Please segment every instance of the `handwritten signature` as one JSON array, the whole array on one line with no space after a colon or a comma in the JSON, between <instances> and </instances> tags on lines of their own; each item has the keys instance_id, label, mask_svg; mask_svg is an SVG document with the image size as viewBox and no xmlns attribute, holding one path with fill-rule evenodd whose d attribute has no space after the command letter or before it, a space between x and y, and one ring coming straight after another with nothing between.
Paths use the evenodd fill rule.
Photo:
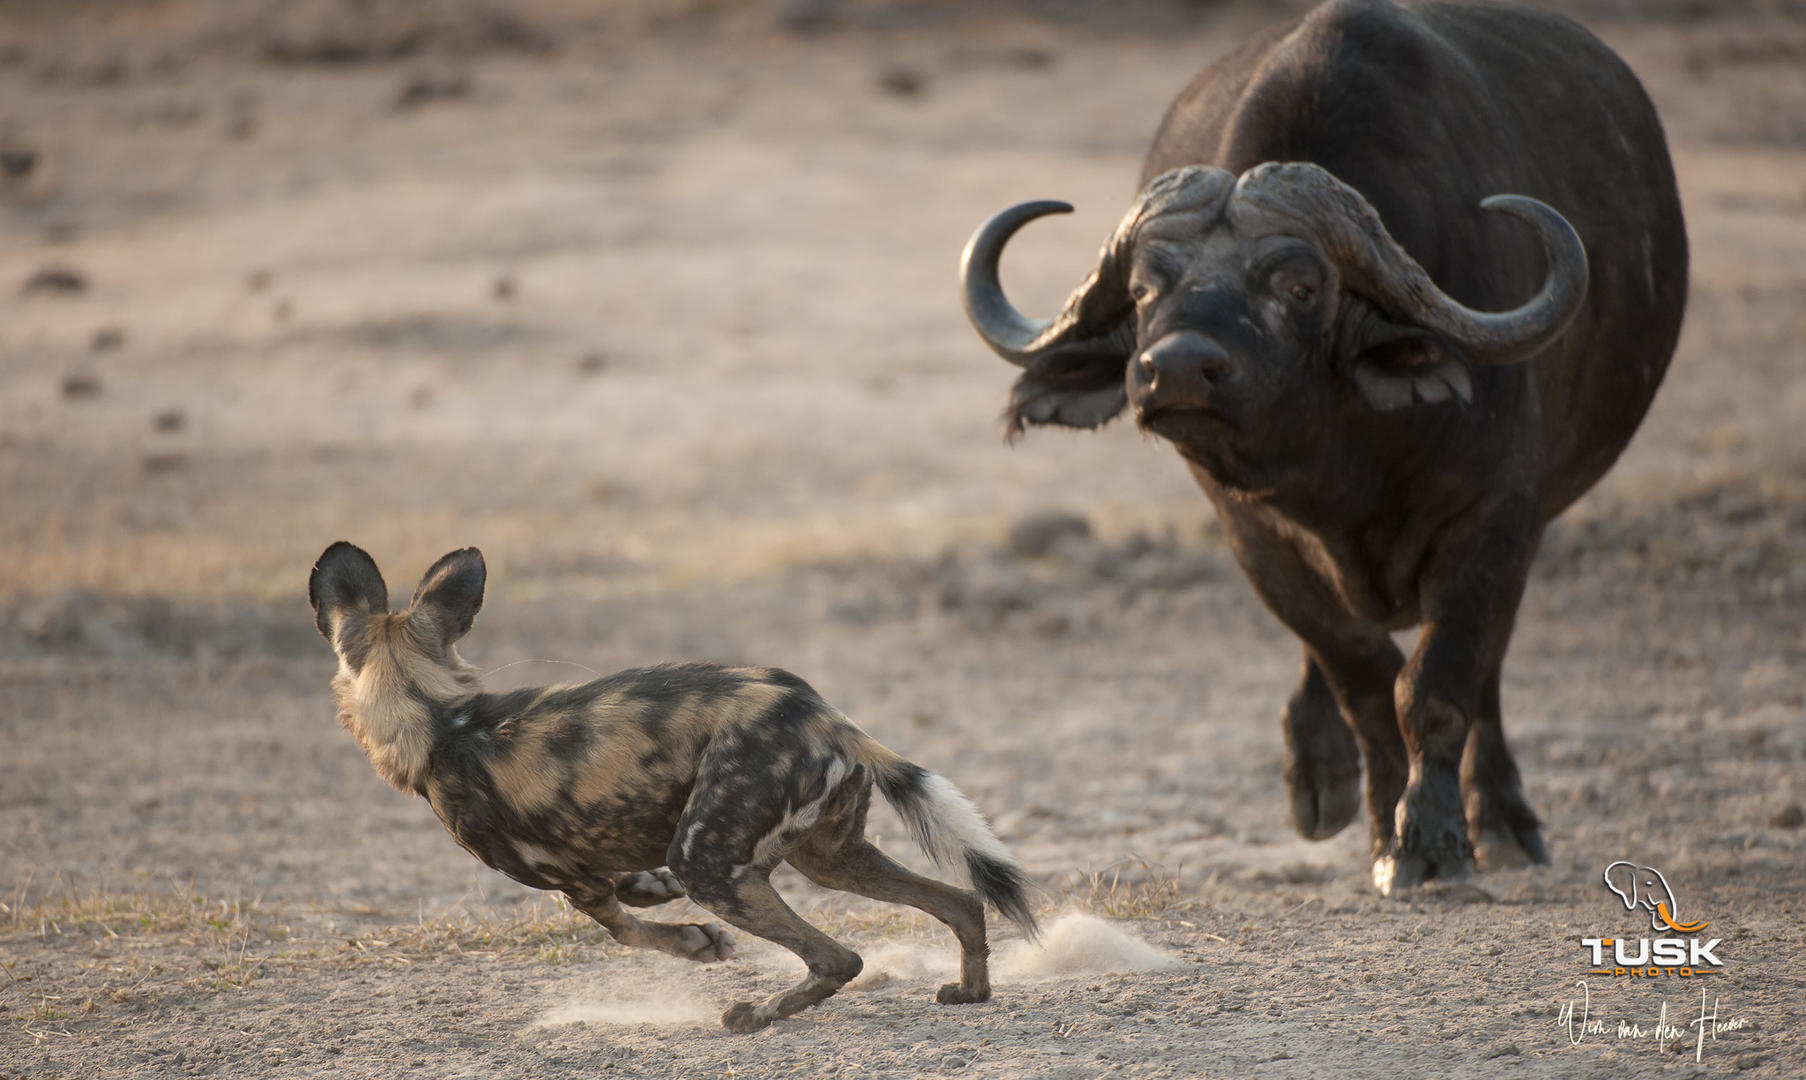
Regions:
<instances>
[{"instance_id":1,"label":"handwritten signature","mask_svg":"<svg viewBox=\"0 0 1806 1080\"><path fill-rule=\"evenodd\" d=\"M1614 1025L1603 1019L1593 1018L1590 1013L1590 992L1585 979L1576 982L1583 995L1577 1000L1571 998L1560 1007L1557 1024L1565 1027L1570 1045L1579 1046L1588 1036L1615 1037L1620 1040L1654 1038L1658 1051L1665 1050L1670 1043L1680 1041L1688 1032L1668 1019L1668 1004L1664 998L1654 1027L1650 1030L1630 1021L1620 1020ZM1719 997L1713 996L1709 1006L1702 988L1700 1015L1685 1026L1694 1030L1696 1063L1703 1061L1703 1050L1708 1038L1716 1042L1719 1033L1737 1031L1749 1025L1749 1020L1738 1016L1719 1017Z\"/></svg>"}]
</instances>

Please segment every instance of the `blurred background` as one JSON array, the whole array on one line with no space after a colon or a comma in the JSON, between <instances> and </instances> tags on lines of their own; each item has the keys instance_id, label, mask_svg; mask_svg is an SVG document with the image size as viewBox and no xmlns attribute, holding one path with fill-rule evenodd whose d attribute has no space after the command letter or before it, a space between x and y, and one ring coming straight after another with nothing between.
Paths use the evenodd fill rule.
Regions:
<instances>
[{"instance_id":1,"label":"blurred background","mask_svg":"<svg viewBox=\"0 0 1806 1080\"><path fill-rule=\"evenodd\" d=\"M1015 514L1052 502L1083 510L1104 531L1204 527L1207 516L1173 456L1120 426L1095 437L1048 434L1007 453L994 420L1011 376L964 327L950 269L967 233L990 211L1025 197L1063 197L1080 213L1036 226L1011 251L1011 287L1031 311L1059 303L1131 197L1138 158L1167 101L1217 49L1282 12L1271 6L1147 0L1127 4L815 0L137 2L13 3L0 27L0 330L4 564L0 566L0 638L19 651L46 646L228 652L256 647L239 624L219 639L189 618L229 619L253 601L293 609L301 569L327 540L349 536L402 568L476 542L521 601L755 576L813 560L936 553L952 538L992 536ZM1611 19L1676 133L1703 278L1690 345L1719 309L1791 287L1800 204L1802 26L1798 4L1591 0L1575 13ZM1732 333L1799 340L1794 304L1725 314ZM1687 399L1684 384L1663 405L1696 412L1749 407L1748 398ZM1747 423L1723 422L1711 437L1750 442ZM133 617L174 624L133 631Z\"/></svg>"},{"instance_id":2,"label":"blurred background","mask_svg":"<svg viewBox=\"0 0 1806 1080\"><path fill-rule=\"evenodd\" d=\"M1223 936L1300 901L1369 912L1363 824L1315 846L1292 835L1280 783L1279 708L1293 682L1297 648L1250 595L1176 454L1119 423L1095 434L1040 431L1007 448L997 418L1013 375L965 326L954 263L969 232L991 212L1026 198L1067 199L1078 213L1038 223L1011 245L1003 273L1019 307L1049 312L1082 277L1131 198L1145 145L1177 90L1243 34L1309 5L1165 0L590 0L4 0L0 23L0 897L19 962L70 980L101 933L85 904L154 905L151 894L264 905L242 948L280 953L272 925L305 939L526 895L452 847L422 804L387 791L331 716L329 655L304 600L307 571L329 541L352 539L376 556L398 601L437 555L473 543L489 556L488 606L463 651L505 689L682 656L792 667L889 745L952 777L986 807L1051 896L1097 897L1098 877L1215 912L1185 916ZM1695 248L1692 302L1681 349L1650 419L1615 472L1549 533L1506 673L1508 728L1556 854L1558 887L1507 883L1528 904L1593 879L1598 852L1638 835L1753 907L1799 883L1806 534L1806 5L1792 0L1588 0L1556 5L1597 30L1644 78L1669 130ZM175 982L221 946L151 940Z\"/></svg>"}]
</instances>

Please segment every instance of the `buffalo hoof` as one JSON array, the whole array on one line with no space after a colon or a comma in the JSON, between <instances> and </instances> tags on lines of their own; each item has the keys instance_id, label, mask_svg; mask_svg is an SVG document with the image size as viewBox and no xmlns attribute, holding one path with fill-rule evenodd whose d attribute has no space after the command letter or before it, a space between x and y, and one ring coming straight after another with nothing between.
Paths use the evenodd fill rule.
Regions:
<instances>
[{"instance_id":1,"label":"buffalo hoof","mask_svg":"<svg viewBox=\"0 0 1806 1080\"><path fill-rule=\"evenodd\" d=\"M1465 792L1467 830L1477 862L1482 869L1514 869L1550 863L1550 859L1542 838L1538 821L1516 782L1487 789L1471 787Z\"/></svg>"},{"instance_id":2,"label":"buffalo hoof","mask_svg":"<svg viewBox=\"0 0 1806 1080\"><path fill-rule=\"evenodd\" d=\"M1338 833L1354 819L1362 804L1360 749L1333 706L1323 710L1308 708L1306 701L1295 701L1288 710L1285 728L1286 748L1284 777L1295 829L1308 840L1324 840Z\"/></svg>"},{"instance_id":3,"label":"buffalo hoof","mask_svg":"<svg viewBox=\"0 0 1806 1080\"><path fill-rule=\"evenodd\" d=\"M1535 865L1547 865L1551 861L1538 829L1532 828L1527 835L1490 829L1471 836L1476 864L1483 870L1520 869Z\"/></svg>"},{"instance_id":4,"label":"buffalo hoof","mask_svg":"<svg viewBox=\"0 0 1806 1080\"><path fill-rule=\"evenodd\" d=\"M1285 778L1295 830L1306 839L1320 841L1336 835L1350 823L1359 811L1362 801L1361 775L1358 768L1350 768L1348 761L1332 762L1319 760L1314 762L1302 762L1286 772Z\"/></svg>"},{"instance_id":5,"label":"buffalo hoof","mask_svg":"<svg viewBox=\"0 0 1806 1080\"><path fill-rule=\"evenodd\" d=\"M721 1021L724 1028L733 1033L740 1034L753 1033L770 1025L771 1018L762 1016L756 1006L750 1002L740 1002L729 1008L722 1016Z\"/></svg>"},{"instance_id":6,"label":"buffalo hoof","mask_svg":"<svg viewBox=\"0 0 1806 1080\"><path fill-rule=\"evenodd\" d=\"M1473 859L1461 844L1438 845L1438 850L1413 852L1401 849L1396 843L1394 848L1375 861L1372 870L1374 886L1385 897L1397 896L1431 880L1446 882L1461 881L1471 878L1474 872Z\"/></svg>"},{"instance_id":7,"label":"buffalo hoof","mask_svg":"<svg viewBox=\"0 0 1806 1080\"><path fill-rule=\"evenodd\" d=\"M942 986L937 993L936 1001L941 1004L967 1004L984 1002L990 999L991 993L988 987L980 989L968 989L957 983L951 983Z\"/></svg>"},{"instance_id":8,"label":"buffalo hoof","mask_svg":"<svg viewBox=\"0 0 1806 1080\"><path fill-rule=\"evenodd\" d=\"M1466 879L1474 873L1473 855L1466 833L1459 785L1455 776L1432 768L1408 785L1396 808L1394 837L1373 865L1373 884L1384 895L1390 897L1434 879L1447 882Z\"/></svg>"},{"instance_id":9,"label":"buffalo hoof","mask_svg":"<svg viewBox=\"0 0 1806 1080\"><path fill-rule=\"evenodd\" d=\"M615 882L615 897L622 904L634 907L647 907L659 905L685 896L685 890L679 881L666 869L630 873Z\"/></svg>"},{"instance_id":10,"label":"buffalo hoof","mask_svg":"<svg viewBox=\"0 0 1806 1080\"><path fill-rule=\"evenodd\" d=\"M721 925L714 923L702 924L690 924L679 927L677 955L696 962L709 963L731 959L735 952L731 937Z\"/></svg>"}]
</instances>

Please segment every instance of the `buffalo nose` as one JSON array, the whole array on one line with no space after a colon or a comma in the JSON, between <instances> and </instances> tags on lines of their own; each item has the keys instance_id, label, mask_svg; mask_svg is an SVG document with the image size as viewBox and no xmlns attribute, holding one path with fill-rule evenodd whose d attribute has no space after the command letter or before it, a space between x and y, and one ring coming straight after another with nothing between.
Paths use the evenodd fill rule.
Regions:
<instances>
[{"instance_id":1,"label":"buffalo nose","mask_svg":"<svg viewBox=\"0 0 1806 1080\"><path fill-rule=\"evenodd\" d=\"M1142 352L1139 361L1151 389L1175 389L1199 382L1209 384L1220 380L1229 371L1230 359L1226 351L1216 342L1194 331L1181 331L1166 335Z\"/></svg>"}]
</instances>

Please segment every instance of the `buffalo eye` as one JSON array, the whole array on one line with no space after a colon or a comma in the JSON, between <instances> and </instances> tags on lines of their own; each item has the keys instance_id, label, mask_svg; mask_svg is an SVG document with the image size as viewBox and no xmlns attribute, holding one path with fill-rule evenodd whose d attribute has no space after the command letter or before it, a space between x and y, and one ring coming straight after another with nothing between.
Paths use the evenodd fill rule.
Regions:
<instances>
[{"instance_id":1,"label":"buffalo eye","mask_svg":"<svg viewBox=\"0 0 1806 1080\"><path fill-rule=\"evenodd\" d=\"M1292 298L1300 304L1309 304L1314 298L1317 292L1311 285L1301 282L1291 285L1289 291Z\"/></svg>"}]
</instances>

